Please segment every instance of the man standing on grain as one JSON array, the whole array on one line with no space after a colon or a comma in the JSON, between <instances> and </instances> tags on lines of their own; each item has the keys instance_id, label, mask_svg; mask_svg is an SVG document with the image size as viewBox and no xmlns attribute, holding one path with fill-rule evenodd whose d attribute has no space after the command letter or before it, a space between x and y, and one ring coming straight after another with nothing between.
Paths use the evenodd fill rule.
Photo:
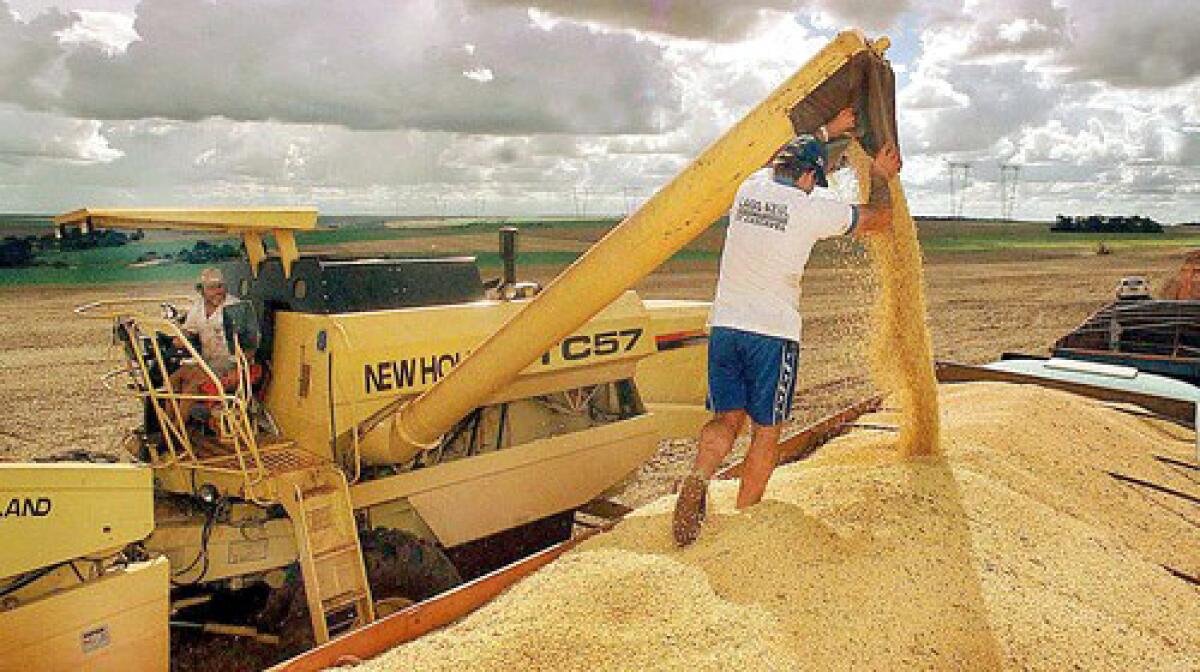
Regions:
<instances>
[{"instance_id":1,"label":"man standing on grain","mask_svg":"<svg viewBox=\"0 0 1200 672\"><path fill-rule=\"evenodd\" d=\"M816 186L827 187L826 173L827 156L824 141L843 135L855 127L855 113L847 108L817 132L820 139L804 135L788 143L774 158L771 166L750 176L737 192L729 218L716 294L709 320L711 329L708 362L709 408L715 415L701 430L696 460L692 470L682 483L674 513L673 534L680 547L697 539L705 514L708 482L730 451L748 416L752 424L751 444L743 465L737 503L739 509L759 503L776 463L781 424L789 418L798 362L801 319L799 304L801 276L812 248L818 240L845 234L869 235L891 227L891 205L872 202L857 207L811 194ZM873 174L891 180L900 170L900 158L894 145L883 146L871 165Z\"/></svg>"}]
</instances>

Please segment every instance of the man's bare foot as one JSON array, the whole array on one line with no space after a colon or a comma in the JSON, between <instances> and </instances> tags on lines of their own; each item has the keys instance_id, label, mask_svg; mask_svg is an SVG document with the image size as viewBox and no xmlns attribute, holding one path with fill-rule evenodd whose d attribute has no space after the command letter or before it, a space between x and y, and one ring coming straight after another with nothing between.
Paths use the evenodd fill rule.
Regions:
<instances>
[{"instance_id":1,"label":"man's bare foot","mask_svg":"<svg viewBox=\"0 0 1200 672\"><path fill-rule=\"evenodd\" d=\"M689 474L682 483L675 507L673 522L673 535L678 546L687 546L694 542L699 535L706 513L706 506L708 481L695 474Z\"/></svg>"}]
</instances>

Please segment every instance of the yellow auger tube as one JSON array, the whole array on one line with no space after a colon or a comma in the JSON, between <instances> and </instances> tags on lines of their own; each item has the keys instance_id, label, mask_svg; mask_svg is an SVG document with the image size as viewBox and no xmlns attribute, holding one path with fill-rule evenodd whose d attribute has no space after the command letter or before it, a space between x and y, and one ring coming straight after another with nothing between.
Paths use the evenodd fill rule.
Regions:
<instances>
[{"instance_id":1,"label":"yellow auger tube","mask_svg":"<svg viewBox=\"0 0 1200 672\"><path fill-rule=\"evenodd\" d=\"M640 208L597 243L437 384L400 409L393 422L390 449L392 460L401 461L418 449L435 445L441 436L477 405L515 378L524 368L677 252L728 211L740 182L768 162L776 150L796 134L789 117L790 110L854 56L872 46L859 30L842 31L835 39Z\"/></svg>"}]
</instances>

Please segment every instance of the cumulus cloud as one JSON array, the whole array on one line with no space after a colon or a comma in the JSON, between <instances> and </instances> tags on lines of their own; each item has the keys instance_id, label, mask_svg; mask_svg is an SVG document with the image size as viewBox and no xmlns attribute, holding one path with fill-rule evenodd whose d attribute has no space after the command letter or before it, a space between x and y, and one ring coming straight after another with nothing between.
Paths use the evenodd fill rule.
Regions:
<instances>
[{"instance_id":1,"label":"cumulus cloud","mask_svg":"<svg viewBox=\"0 0 1200 672\"><path fill-rule=\"evenodd\" d=\"M16 16L0 11L0 198L42 211L81 203L317 203L326 211L509 213L615 212L645 199L826 43L829 33L848 24L889 33L901 86L898 109L909 199L917 213L946 210L946 160L975 162L967 213L996 215L1000 163L1022 165L1018 216L1047 216L1076 209L1183 211L1200 186L1200 83L1188 36L1200 32L1184 0L1147 0L1133 9L1109 0L962 0L648 0L644 1L372 0L331 5L314 0L41 0L8 0Z\"/></svg>"},{"instance_id":2,"label":"cumulus cloud","mask_svg":"<svg viewBox=\"0 0 1200 672\"><path fill-rule=\"evenodd\" d=\"M614 27L653 32L676 37L722 43L738 42L758 33L772 24L789 20L787 14L799 15L809 11L827 12L836 25L852 25L870 29L882 29L892 24L909 6L909 0L593 0L585 2L569 0L470 0L475 6L531 7L555 16L587 21Z\"/></svg>"},{"instance_id":3,"label":"cumulus cloud","mask_svg":"<svg viewBox=\"0 0 1200 672\"><path fill-rule=\"evenodd\" d=\"M474 6L519 8L532 7L556 16L595 22L615 27L649 31L685 38L722 42L736 42L756 32L766 18L760 10L792 11L805 3L794 0L756 0L748 2L725 0L637 0L630 2L623 0L592 0L588 2L577 2L570 0L540 0L533 2L523 2L519 0L471 0Z\"/></svg>"},{"instance_id":4,"label":"cumulus cloud","mask_svg":"<svg viewBox=\"0 0 1200 672\"><path fill-rule=\"evenodd\" d=\"M996 143L1025 126L1042 123L1055 108L1062 91L1035 72L1030 72L1019 62L997 64L963 64L944 67L939 75L925 74L903 94L901 102L915 99L927 109L915 108L909 111L911 135L904 145L925 152L965 152L994 149ZM943 92L941 99L923 96L926 89Z\"/></svg>"},{"instance_id":5,"label":"cumulus cloud","mask_svg":"<svg viewBox=\"0 0 1200 672\"><path fill-rule=\"evenodd\" d=\"M1000 3L983 0L967 0L958 19L966 22L970 46L967 56L984 56L994 54L1034 54L1052 50L1065 44L1067 29L1067 11L1052 0L1010 0Z\"/></svg>"},{"instance_id":6,"label":"cumulus cloud","mask_svg":"<svg viewBox=\"0 0 1200 672\"><path fill-rule=\"evenodd\" d=\"M1011 0L1001 3L988 0L965 0L961 12L945 9L929 9L930 26L934 30L951 29L963 48L955 55L967 59L994 56L1045 56L1047 61L1061 68L1069 79L1102 81L1119 87L1140 88L1170 87L1186 82L1200 74L1200 52L1194 48L1195 35L1200 34L1200 15L1190 3L1179 0L1144 0L1135 4L1122 0Z\"/></svg>"},{"instance_id":7,"label":"cumulus cloud","mask_svg":"<svg viewBox=\"0 0 1200 672\"><path fill-rule=\"evenodd\" d=\"M0 6L0 102L12 102L35 109L44 108L57 94L57 90L61 87L63 74L61 69L62 51L55 33L68 28L72 23L70 17L55 11L47 12L28 22L21 21L8 12L6 7Z\"/></svg>"},{"instance_id":8,"label":"cumulus cloud","mask_svg":"<svg viewBox=\"0 0 1200 672\"><path fill-rule=\"evenodd\" d=\"M20 163L30 160L42 160L85 164L98 163L109 163L123 157L123 152L111 146L108 139L101 131L101 123L96 121L72 119L46 113L30 112L4 105L0 110L0 161Z\"/></svg>"},{"instance_id":9,"label":"cumulus cloud","mask_svg":"<svg viewBox=\"0 0 1200 672\"><path fill-rule=\"evenodd\" d=\"M43 13L54 11L65 13L75 10L116 13L132 16L136 7L140 0L5 0L10 9L24 20L28 20Z\"/></svg>"},{"instance_id":10,"label":"cumulus cloud","mask_svg":"<svg viewBox=\"0 0 1200 672\"><path fill-rule=\"evenodd\" d=\"M25 24L7 15L0 20L0 64L7 75L0 97L37 109L58 109L83 118L115 120L154 117L192 121L217 116L238 120L333 124L369 130L406 128L485 133L624 133L657 131L679 116L679 93L670 71L662 66L662 47L632 35L601 35L577 23L563 22L551 27L536 25L525 11L505 7L471 14L461 2L365 0L332 8L319 0L214 3L201 0L146 0L138 6L134 40L109 14L78 14L72 19L52 10Z\"/></svg>"},{"instance_id":11,"label":"cumulus cloud","mask_svg":"<svg viewBox=\"0 0 1200 672\"><path fill-rule=\"evenodd\" d=\"M1186 82L1200 74L1200 49L1196 49L1196 39L1200 32L1200 14L1193 3L1170 0L1142 0L1134 5L1116 0L1074 0L1071 4L1070 42L1060 57L1060 62L1072 68L1074 77L1104 81L1118 86L1135 88L1172 86Z\"/></svg>"},{"instance_id":12,"label":"cumulus cloud","mask_svg":"<svg viewBox=\"0 0 1200 672\"><path fill-rule=\"evenodd\" d=\"M812 4L813 8L827 13L832 20L834 29L839 29L845 26L852 26L870 30L883 30L895 26L904 13L909 11L914 3L910 0L815 0Z\"/></svg>"},{"instance_id":13,"label":"cumulus cloud","mask_svg":"<svg viewBox=\"0 0 1200 672\"><path fill-rule=\"evenodd\" d=\"M82 45L92 45L112 54L123 52L129 44L139 37L133 27L134 15L107 11L81 11L72 12L75 20L71 25L56 34L60 45L67 47Z\"/></svg>"}]
</instances>

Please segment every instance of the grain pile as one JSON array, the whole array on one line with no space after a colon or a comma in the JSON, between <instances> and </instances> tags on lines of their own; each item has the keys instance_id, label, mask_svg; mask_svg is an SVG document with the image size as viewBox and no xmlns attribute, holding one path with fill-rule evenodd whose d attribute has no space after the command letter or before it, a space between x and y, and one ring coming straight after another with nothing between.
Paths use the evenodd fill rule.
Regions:
<instances>
[{"instance_id":1,"label":"grain pile","mask_svg":"<svg viewBox=\"0 0 1200 672\"><path fill-rule=\"evenodd\" d=\"M464 620L368 662L366 670L883 669L1200 669L1200 591L1164 568L1200 575L1200 512L1185 500L1121 483L1106 472L1119 472L1199 495L1196 470L1171 466L1192 456L1192 432L1064 393L1030 386L978 383L941 387L943 455L898 460L893 432L860 430L831 442L812 459L778 470L761 505L735 513L736 482L714 484L710 522L695 545L679 551L670 540L670 497L643 508L611 532L590 540ZM898 419L892 409L863 419L881 425Z\"/></svg>"},{"instance_id":2,"label":"grain pile","mask_svg":"<svg viewBox=\"0 0 1200 672\"><path fill-rule=\"evenodd\" d=\"M896 399L904 413L898 445L901 455L929 455L937 452L939 444L939 419L932 345L927 325L922 258L915 225L909 212L899 179L892 179L889 186L893 213L893 227L885 233L868 237L866 242L872 265L879 277L879 293L873 313L869 350L872 378L876 385Z\"/></svg>"}]
</instances>

